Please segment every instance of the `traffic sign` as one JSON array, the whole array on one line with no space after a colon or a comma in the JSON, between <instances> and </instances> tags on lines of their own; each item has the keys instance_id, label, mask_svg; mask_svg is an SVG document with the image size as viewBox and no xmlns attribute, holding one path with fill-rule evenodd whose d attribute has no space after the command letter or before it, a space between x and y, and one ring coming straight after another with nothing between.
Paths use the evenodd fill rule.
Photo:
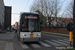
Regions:
<instances>
[{"instance_id":1,"label":"traffic sign","mask_svg":"<svg viewBox=\"0 0 75 50\"><path fill-rule=\"evenodd\" d=\"M70 46L71 48L72 36L73 26L73 22L72 24L71 22L67 24L67 27L66 27L69 32L69 36Z\"/></svg>"},{"instance_id":2,"label":"traffic sign","mask_svg":"<svg viewBox=\"0 0 75 50\"><path fill-rule=\"evenodd\" d=\"M73 23L69 22L71 23L68 23L66 28L67 28L68 31L73 31Z\"/></svg>"}]
</instances>

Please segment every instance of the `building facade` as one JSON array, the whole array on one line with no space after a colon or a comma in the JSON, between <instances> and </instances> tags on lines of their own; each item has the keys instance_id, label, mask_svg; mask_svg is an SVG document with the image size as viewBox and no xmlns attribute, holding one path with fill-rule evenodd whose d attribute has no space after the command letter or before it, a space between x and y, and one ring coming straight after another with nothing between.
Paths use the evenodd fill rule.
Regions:
<instances>
[{"instance_id":1,"label":"building facade","mask_svg":"<svg viewBox=\"0 0 75 50\"><path fill-rule=\"evenodd\" d=\"M48 27L66 27L66 25L70 22L74 23L73 22L73 18L65 18L57 17L57 20L56 17L45 16L38 10L34 11L37 12L40 14L40 19L42 23L43 24L41 24L43 28Z\"/></svg>"},{"instance_id":2,"label":"building facade","mask_svg":"<svg viewBox=\"0 0 75 50\"><path fill-rule=\"evenodd\" d=\"M11 31L11 6L5 6L5 13L4 24L4 29L5 29L9 28Z\"/></svg>"},{"instance_id":3,"label":"building facade","mask_svg":"<svg viewBox=\"0 0 75 50\"><path fill-rule=\"evenodd\" d=\"M0 29L2 30L4 26L4 10L5 12L4 4L3 0L0 0Z\"/></svg>"}]
</instances>

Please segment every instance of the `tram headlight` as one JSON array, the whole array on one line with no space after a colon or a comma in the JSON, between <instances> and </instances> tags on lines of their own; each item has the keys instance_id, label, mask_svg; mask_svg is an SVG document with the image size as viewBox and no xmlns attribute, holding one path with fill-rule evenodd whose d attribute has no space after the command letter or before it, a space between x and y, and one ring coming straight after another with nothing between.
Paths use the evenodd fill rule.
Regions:
<instances>
[{"instance_id":1,"label":"tram headlight","mask_svg":"<svg viewBox=\"0 0 75 50\"><path fill-rule=\"evenodd\" d=\"M26 36L24 33L23 36Z\"/></svg>"},{"instance_id":2,"label":"tram headlight","mask_svg":"<svg viewBox=\"0 0 75 50\"><path fill-rule=\"evenodd\" d=\"M37 36L40 36L40 34L37 34Z\"/></svg>"}]
</instances>

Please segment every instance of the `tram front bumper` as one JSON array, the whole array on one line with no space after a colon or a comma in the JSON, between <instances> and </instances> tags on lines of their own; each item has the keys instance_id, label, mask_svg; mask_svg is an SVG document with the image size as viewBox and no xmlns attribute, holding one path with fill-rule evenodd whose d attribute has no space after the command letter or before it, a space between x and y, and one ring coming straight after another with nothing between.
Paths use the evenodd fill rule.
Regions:
<instances>
[{"instance_id":1,"label":"tram front bumper","mask_svg":"<svg viewBox=\"0 0 75 50\"><path fill-rule=\"evenodd\" d=\"M23 42L33 42L40 41L40 38L20 38L20 41Z\"/></svg>"}]
</instances>

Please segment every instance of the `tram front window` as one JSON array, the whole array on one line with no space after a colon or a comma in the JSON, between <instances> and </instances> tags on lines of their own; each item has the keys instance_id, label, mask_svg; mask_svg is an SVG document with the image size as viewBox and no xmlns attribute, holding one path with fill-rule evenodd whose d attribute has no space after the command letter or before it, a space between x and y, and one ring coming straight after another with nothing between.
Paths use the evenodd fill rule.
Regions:
<instances>
[{"instance_id":1,"label":"tram front window","mask_svg":"<svg viewBox=\"0 0 75 50\"><path fill-rule=\"evenodd\" d=\"M28 31L27 32L29 31L30 32L36 32L40 31L40 21L37 19L24 19L22 23L21 31L24 32Z\"/></svg>"},{"instance_id":2,"label":"tram front window","mask_svg":"<svg viewBox=\"0 0 75 50\"><path fill-rule=\"evenodd\" d=\"M28 20L29 22L28 21L29 31L39 31L39 21L35 19L30 19Z\"/></svg>"}]
</instances>

